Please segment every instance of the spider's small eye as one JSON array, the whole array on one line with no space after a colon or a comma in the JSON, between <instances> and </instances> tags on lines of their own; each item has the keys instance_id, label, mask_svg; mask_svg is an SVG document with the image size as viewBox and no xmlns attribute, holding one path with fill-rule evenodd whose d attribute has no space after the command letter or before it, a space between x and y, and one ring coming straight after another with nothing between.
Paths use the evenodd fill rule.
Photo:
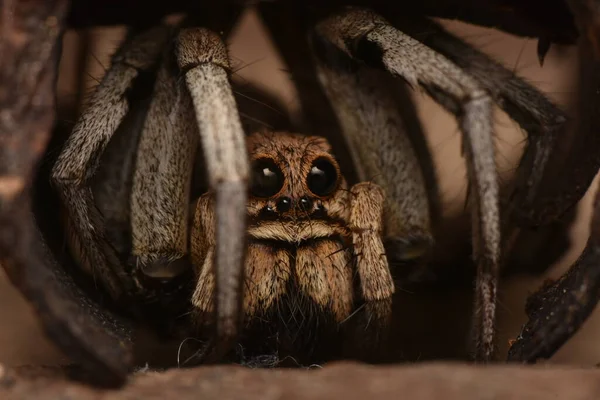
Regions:
<instances>
[{"instance_id":1,"label":"spider's small eye","mask_svg":"<svg viewBox=\"0 0 600 400\"><path fill-rule=\"evenodd\" d=\"M281 170L272 159L266 158L261 158L253 161L252 172L251 192L253 196L264 198L272 197L280 191L283 186L284 180L283 174Z\"/></svg>"},{"instance_id":2,"label":"spider's small eye","mask_svg":"<svg viewBox=\"0 0 600 400\"><path fill-rule=\"evenodd\" d=\"M311 192L318 196L326 196L332 193L336 189L338 180L338 174L337 169L330 160L321 157L314 160L307 178L307 186Z\"/></svg>"}]
</instances>

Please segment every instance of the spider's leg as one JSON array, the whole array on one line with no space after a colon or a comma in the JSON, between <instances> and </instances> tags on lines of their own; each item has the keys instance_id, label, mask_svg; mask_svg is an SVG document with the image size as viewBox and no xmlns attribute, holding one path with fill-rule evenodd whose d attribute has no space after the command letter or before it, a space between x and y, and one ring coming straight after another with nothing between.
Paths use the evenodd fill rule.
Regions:
<instances>
[{"instance_id":1,"label":"spider's leg","mask_svg":"<svg viewBox=\"0 0 600 400\"><path fill-rule=\"evenodd\" d=\"M243 267L245 249L246 221L247 182L249 174L249 164L244 134L229 81L230 66L226 46L218 35L204 28L187 28L180 31L175 44L177 63L185 78L191 97L198 127L208 174L209 185L215 194L215 261L216 283L216 347L212 357L216 360L227 351L236 339L241 318Z\"/></svg>"},{"instance_id":2,"label":"spider's leg","mask_svg":"<svg viewBox=\"0 0 600 400\"><path fill-rule=\"evenodd\" d=\"M323 46L335 47L350 58L383 68L393 75L406 80L413 85L421 84L436 101L460 118L460 125L463 132L469 179L474 188L473 223L474 254L478 267L475 297L475 332L477 336L477 360L490 360L494 353L496 293L500 248L500 220L498 198L499 194L492 136L492 101L485 90L451 61L396 29L379 16L369 11L351 8L343 13L329 18L318 24L316 31L318 39L323 40Z\"/></svg>"},{"instance_id":3,"label":"spider's leg","mask_svg":"<svg viewBox=\"0 0 600 400\"><path fill-rule=\"evenodd\" d=\"M364 348L381 345L386 339L392 316L392 299L395 289L382 239L383 229L385 195L383 189L376 184L365 182L352 186L350 207L349 226L352 233L352 240L356 261L356 266L359 278L362 297L365 302L365 311L360 314L365 321L367 339L362 338Z\"/></svg>"},{"instance_id":4,"label":"spider's leg","mask_svg":"<svg viewBox=\"0 0 600 400\"><path fill-rule=\"evenodd\" d=\"M595 196L590 236L583 252L568 272L555 282L543 287L528 299L527 312L529 320L509 350L509 360L531 362L541 358L549 358L570 338L574 335L595 308L600 298L600 190ZM599 115L600 72L600 61L594 55L595 49L587 38L582 38L579 47L580 68L579 73L579 108L584 125Z\"/></svg>"},{"instance_id":5,"label":"spider's leg","mask_svg":"<svg viewBox=\"0 0 600 400\"><path fill-rule=\"evenodd\" d=\"M141 71L147 70L155 64L169 35L169 30L165 27L158 27L144 32L126 41L119 51L113 58L112 65L91 97L87 108L79 119L52 171L52 179L59 191L69 215L72 233L79 245L76 251L82 259L82 266L89 269L94 276L101 279L109 293L116 299L133 289L133 282L127 274L105 236L102 217L96 208L91 189L88 185L97 168L99 160L109 141L129 110L127 94Z\"/></svg>"},{"instance_id":6,"label":"spider's leg","mask_svg":"<svg viewBox=\"0 0 600 400\"><path fill-rule=\"evenodd\" d=\"M516 223L522 227L546 225L564 217L567 212L573 208L586 192L600 167L600 140L593 129L596 125L592 122L598 113L586 112L576 118L576 124L569 124L566 114L538 90L489 57L448 32L431 20L413 18L409 20L400 18L397 22L409 34L450 59L475 79L490 93L498 105L528 133L528 143L518 168L509 210L505 217L508 223ZM569 135L571 127L575 128L573 135ZM590 106L586 101L581 107ZM507 238L513 235L507 232Z\"/></svg>"},{"instance_id":7,"label":"spider's leg","mask_svg":"<svg viewBox=\"0 0 600 400\"><path fill-rule=\"evenodd\" d=\"M178 72L171 61L172 46L164 51L165 57L159 68L150 105L139 143L131 197L132 256L135 260L131 263L147 276L159 278L169 278L179 274L189 265L184 257L187 253L188 241L188 222L190 190L194 158L198 144L198 130L195 120L191 98L184 81L177 76Z\"/></svg>"},{"instance_id":8,"label":"spider's leg","mask_svg":"<svg viewBox=\"0 0 600 400\"><path fill-rule=\"evenodd\" d=\"M130 107L127 114L109 141L102 155L94 176L89 183L94 198L94 202L103 218L105 235L109 242L115 249L123 262L127 264L127 268L131 267L127 259L131 251L131 213L130 206L136 160L138 156L138 146L152 95L156 75L153 67L153 70L143 74L138 78L128 94Z\"/></svg>"}]
</instances>

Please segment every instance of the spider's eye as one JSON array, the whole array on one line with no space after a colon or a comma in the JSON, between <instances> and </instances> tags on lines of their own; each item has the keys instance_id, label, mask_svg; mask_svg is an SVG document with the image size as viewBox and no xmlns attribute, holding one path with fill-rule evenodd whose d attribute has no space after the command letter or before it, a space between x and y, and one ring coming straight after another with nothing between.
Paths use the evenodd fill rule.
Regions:
<instances>
[{"instance_id":1,"label":"spider's eye","mask_svg":"<svg viewBox=\"0 0 600 400\"><path fill-rule=\"evenodd\" d=\"M311 192L318 196L326 196L332 193L336 188L338 180L338 175L337 168L332 163L332 162L325 158L318 158L313 161L310 171L307 178L307 186Z\"/></svg>"},{"instance_id":2,"label":"spider's eye","mask_svg":"<svg viewBox=\"0 0 600 400\"><path fill-rule=\"evenodd\" d=\"M252 172L251 192L253 196L264 198L272 197L280 191L283 186L284 180L283 174L281 170L272 159L266 158L261 158L253 161Z\"/></svg>"}]
</instances>

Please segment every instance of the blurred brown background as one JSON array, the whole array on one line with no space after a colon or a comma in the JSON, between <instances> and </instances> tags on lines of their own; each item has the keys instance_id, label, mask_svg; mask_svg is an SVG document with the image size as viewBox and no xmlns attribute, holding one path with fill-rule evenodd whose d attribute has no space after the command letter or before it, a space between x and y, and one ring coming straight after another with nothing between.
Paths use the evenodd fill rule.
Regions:
<instances>
[{"instance_id":1,"label":"blurred brown background","mask_svg":"<svg viewBox=\"0 0 600 400\"><path fill-rule=\"evenodd\" d=\"M537 61L535 40L520 39L494 31L452 22L445 24L448 28L487 53L534 84L555 101L568 109L574 91L573 80L576 60L574 48L552 48L542 69ZM296 96L281 60L275 52L256 15L249 11L244 17L230 41L230 48L236 79L246 80L280 97L284 105L291 111L297 108ZM67 362L66 358L50 344L41 331L30 308L10 285L4 276L0 274L0 361L9 365L37 363L51 364ZM446 216L450 217L463 210L466 186L464 162L460 155L460 136L455 120L423 94L416 92L414 96L437 164ZM595 183L579 206L577 220L571 231L573 246L542 278L515 278L501 285L499 332L502 347L505 352L508 340L516 336L525 320L524 311L525 298L546 278L559 276L580 254L587 238L591 199L596 187ZM85 67L89 72L84 84L91 89L101 76L124 32L123 28L106 28L80 33L69 32L65 38L65 54L75 54L82 44L82 34L92 39L89 51L95 56ZM600 314L598 310L578 333L550 362L586 365L597 365L600 360ZM513 172L522 147L524 135L499 109L496 114L497 152L497 163L503 179L508 179ZM80 57L64 57L59 84L59 101L63 104L74 104L82 99L76 92L79 83L73 80L82 61Z\"/></svg>"}]
</instances>

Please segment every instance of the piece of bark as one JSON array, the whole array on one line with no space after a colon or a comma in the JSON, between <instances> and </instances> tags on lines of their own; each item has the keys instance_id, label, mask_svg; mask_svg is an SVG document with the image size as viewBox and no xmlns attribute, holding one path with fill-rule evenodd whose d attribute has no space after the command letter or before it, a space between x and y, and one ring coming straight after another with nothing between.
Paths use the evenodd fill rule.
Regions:
<instances>
[{"instance_id":1,"label":"piece of bark","mask_svg":"<svg viewBox=\"0 0 600 400\"><path fill-rule=\"evenodd\" d=\"M32 209L33 181L47 144L55 121L55 84L60 53L60 41L69 4L68 0L3 0L0 7L0 97L0 264L13 284L23 293L36 311L47 334L67 355L92 371L100 378L99 384L118 385L123 382L132 362L130 327L81 290L52 256L39 230Z\"/></svg>"}]
</instances>

